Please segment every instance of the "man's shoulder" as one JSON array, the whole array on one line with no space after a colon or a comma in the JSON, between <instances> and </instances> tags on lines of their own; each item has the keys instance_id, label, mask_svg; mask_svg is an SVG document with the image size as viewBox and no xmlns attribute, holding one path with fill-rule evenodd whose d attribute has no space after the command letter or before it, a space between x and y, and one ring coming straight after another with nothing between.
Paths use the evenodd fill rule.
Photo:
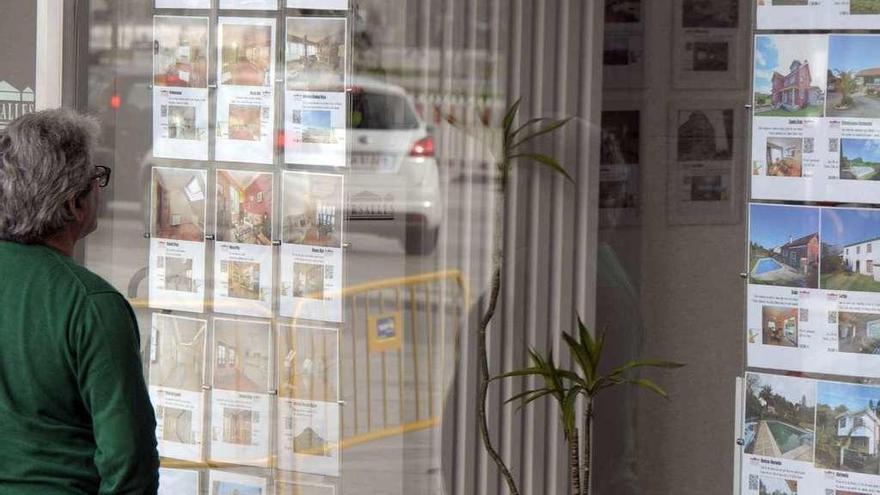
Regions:
<instances>
[{"instance_id":1,"label":"man's shoulder","mask_svg":"<svg viewBox=\"0 0 880 495\"><path fill-rule=\"evenodd\" d=\"M0 242L0 258L4 262L13 265L12 270L24 270L35 276L46 279L46 283L56 286L74 290L82 294L87 295L118 292L111 284L98 275L77 263L71 258L44 246L24 245L6 242Z\"/></svg>"}]
</instances>

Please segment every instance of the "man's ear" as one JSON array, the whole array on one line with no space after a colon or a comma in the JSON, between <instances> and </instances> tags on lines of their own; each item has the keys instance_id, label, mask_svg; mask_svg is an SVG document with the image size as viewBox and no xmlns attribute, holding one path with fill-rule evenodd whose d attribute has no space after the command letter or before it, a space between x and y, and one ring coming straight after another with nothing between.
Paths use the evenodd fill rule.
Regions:
<instances>
[{"instance_id":1,"label":"man's ear","mask_svg":"<svg viewBox=\"0 0 880 495\"><path fill-rule=\"evenodd\" d=\"M77 196L76 197L69 199L67 203L67 207L77 221L82 221L85 217L85 212L83 208L83 202L85 201L85 197Z\"/></svg>"}]
</instances>

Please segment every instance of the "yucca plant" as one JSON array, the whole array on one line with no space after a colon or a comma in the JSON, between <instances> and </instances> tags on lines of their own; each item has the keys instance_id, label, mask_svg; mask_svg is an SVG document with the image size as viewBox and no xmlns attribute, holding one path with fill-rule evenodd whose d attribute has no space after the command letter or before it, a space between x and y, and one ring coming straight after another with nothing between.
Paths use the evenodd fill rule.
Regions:
<instances>
[{"instance_id":1,"label":"yucca plant","mask_svg":"<svg viewBox=\"0 0 880 495\"><path fill-rule=\"evenodd\" d=\"M497 156L496 163L496 176L497 192L495 196L495 213L494 220L495 236L493 247L491 287L486 311L482 314L479 323L477 339L478 362L480 381L478 403L478 426L483 444L490 458L497 466L507 484L510 495L520 495L515 480L506 464L493 445L489 433L486 406L490 379L487 350L487 338L488 328L495 314L502 283L503 251L503 240L505 212L504 208L509 182L510 173L515 165L524 161L530 161L546 167L557 173L562 174L570 183L575 181L555 158L550 155L524 150L526 144L532 142L539 137L548 135L560 129L569 122L570 118L558 119L543 117L531 119L514 128L522 99L518 99L509 107L504 116L497 142L492 145ZM451 125L460 125L455 119L448 115L447 120ZM488 121L483 121L483 125L488 125Z\"/></svg>"},{"instance_id":2,"label":"yucca plant","mask_svg":"<svg viewBox=\"0 0 880 495\"><path fill-rule=\"evenodd\" d=\"M678 368L685 365L676 362L654 359L631 360L603 374L600 369L605 342L604 332L595 338L579 317L577 337L563 331L563 337L572 359L573 369L560 368L554 363L552 350L546 358L539 352L533 349L529 351L531 366L499 375L496 379L515 377L540 376L543 380L543 386L523 392L512 397L508 401L522 400L522 407L548 395L558 403L565 438L568 443L571 490L572 495L589 494L591 478L593 409L596 397L603 391L618 385L633 385L648 390L668 399L668 393L652 380L637 376L640 370L647 367L664 368ZM581 469L580 450L578 443L577 397L584 397L586 409L583 415L584 441L583 477L580 476Z\"/></svg>"}]
</instances>

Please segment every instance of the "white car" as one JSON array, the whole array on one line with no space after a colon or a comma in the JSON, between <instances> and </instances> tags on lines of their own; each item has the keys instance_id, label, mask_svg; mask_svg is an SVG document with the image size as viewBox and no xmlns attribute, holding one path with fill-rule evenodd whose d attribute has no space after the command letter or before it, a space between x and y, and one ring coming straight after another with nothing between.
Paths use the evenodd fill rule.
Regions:
<instances>
[{"instance_id":1,"label":"white car","mask_svg":"<svg viewBox=\"0 0 880 495\"><path fill-rule=\"evenodd\" d=\"M351 82L351 97L350 164L348 184L348 229L355 232L365 232L387 237L396 237L401 241L407 254L429 254L434 251L442 218L441 194L438 164L434 148L434 140L425 123L417 114L412 97L401 87L370 79L354 78Z\"/></svg>"}]
</instances>

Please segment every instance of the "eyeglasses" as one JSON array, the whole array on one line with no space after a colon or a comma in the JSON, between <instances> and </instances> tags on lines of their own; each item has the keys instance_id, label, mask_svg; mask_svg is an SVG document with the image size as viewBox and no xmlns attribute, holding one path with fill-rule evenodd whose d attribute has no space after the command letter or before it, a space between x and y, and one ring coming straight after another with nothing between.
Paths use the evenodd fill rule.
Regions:
<instances>
[{"instance_id":1,"label":"eyeglasses","mask_svg":"<svg viewBox=\"0 0 880 495\"><path fill-rule=\"evenodd\" d=\"M97 172L93 178L93 180L97 181L100 188L105 188L109 183L110 178L111 174L111 169L108 167L100 165L95 166Z\"/></svg>"}]
</instances>

